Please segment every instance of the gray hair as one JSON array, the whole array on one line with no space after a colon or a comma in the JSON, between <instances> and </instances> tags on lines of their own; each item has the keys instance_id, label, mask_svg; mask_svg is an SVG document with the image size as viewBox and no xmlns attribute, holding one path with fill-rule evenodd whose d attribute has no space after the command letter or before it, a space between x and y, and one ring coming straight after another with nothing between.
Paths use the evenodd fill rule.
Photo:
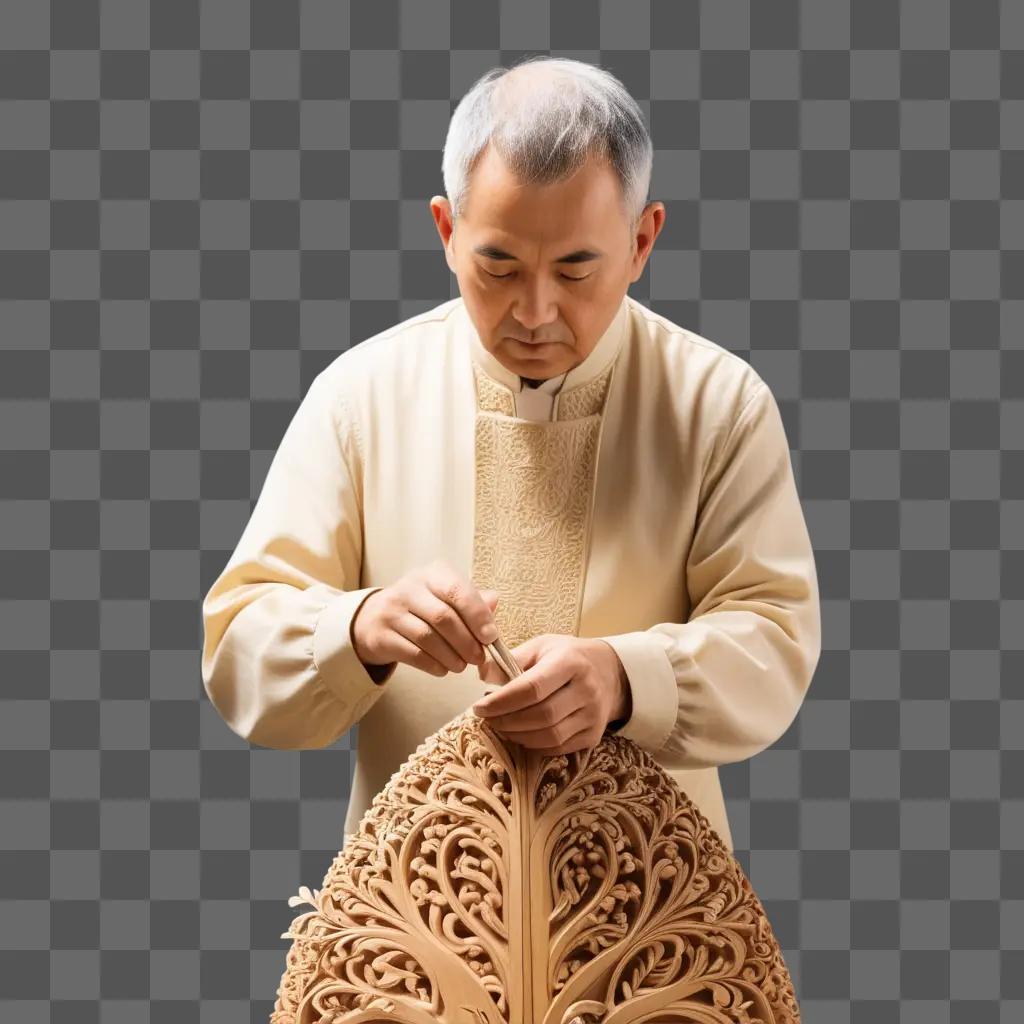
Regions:
<instances>
[{"instance_id":1,"label":"gray hair","mask_svg":"<svg viewBox=\"0 0 1024 1024\"><path fill-rule=\"evenodd\" d=\"M527 58L511 68L496 67L485 72L462 98L451 117L443 152L442 173L454 224L465 209L473 165L490 141L511 171L523 184L548 184L562 181L579 169L592 154L608 158L620 182L622 207L633 234L646 204L653 160L653 145L640 108L619 79L601 67L568 58L541 56Z\"/></svg>"}]
</instances>

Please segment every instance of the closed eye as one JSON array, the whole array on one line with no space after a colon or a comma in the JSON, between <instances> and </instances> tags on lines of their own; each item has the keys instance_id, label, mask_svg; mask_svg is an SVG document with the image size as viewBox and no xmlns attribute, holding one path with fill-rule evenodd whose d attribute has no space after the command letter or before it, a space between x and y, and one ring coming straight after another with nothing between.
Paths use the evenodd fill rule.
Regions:
<instances>
[{"instance_id":1,"label":"closed eye","mask_svg":"<svg viewBox=\"0 0 1024 1024\"><path fill-rule=\"evenodd\" d=\"M558 275L566 280L573 281L581 281L587 279L590 275L589 274L582 277L575 277L561 273ZM502 275L497 275L485 270L484 272L493 278L502 279L513 276L512 272Z\"/></svg>"}]
</instances>

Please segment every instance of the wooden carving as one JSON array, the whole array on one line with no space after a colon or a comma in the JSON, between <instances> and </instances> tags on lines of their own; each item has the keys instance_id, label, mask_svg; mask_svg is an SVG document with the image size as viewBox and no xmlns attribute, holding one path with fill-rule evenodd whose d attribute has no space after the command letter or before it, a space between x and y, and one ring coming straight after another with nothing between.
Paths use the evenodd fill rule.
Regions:
<instances>
[{"instance_id":1,"label":"wooden carving","mask_svg":"<svg viewBox=\"0 0 1024 1024\"><path fill-rule=\"evenodd\" d=\"M355 1024L361 1022L423 1024L697 1024L800 1022L793 984L766 914L741 866L700 811L646 751L630 740L607 732L596 747L560 756L543 756L501 737L469 710L426 739L392 777L332 863L319 890L302 887L289 905L310 904L282 937L292 939L270 1024Z\"/></svg>"}]
</instances>

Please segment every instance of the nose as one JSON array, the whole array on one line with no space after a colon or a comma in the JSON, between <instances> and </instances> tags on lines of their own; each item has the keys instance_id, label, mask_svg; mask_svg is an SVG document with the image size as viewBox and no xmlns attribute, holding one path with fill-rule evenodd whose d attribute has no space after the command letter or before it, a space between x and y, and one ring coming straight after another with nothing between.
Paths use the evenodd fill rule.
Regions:
<instances>
[{"instance_id":1,"label":"nose","mask_svg":"<svg viewBox=\"0 0 1024 1024\"><path fill-rule=\"evenodd\" d=\"M543 283L525 287L516 300L513 306L513 315L524 331L533 332L558 320L558 314L556 304L547 292Z\"/></svg>"}]
</instances>

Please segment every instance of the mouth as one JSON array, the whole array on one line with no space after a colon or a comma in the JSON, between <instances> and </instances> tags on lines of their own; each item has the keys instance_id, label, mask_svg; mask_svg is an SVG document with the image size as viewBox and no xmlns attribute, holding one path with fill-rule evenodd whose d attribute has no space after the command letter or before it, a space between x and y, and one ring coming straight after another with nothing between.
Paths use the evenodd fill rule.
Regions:
<instances>
[{"instance_id":1,"label":"mouth","mask_svg":"<svg viewBox=\"0 0 1024 1024\"><path fill-rule=\"evenodd\" d=\"M506 339L528 348L535 349L550 347L556 344L556 342L544 341L524 341L520 339L508 336Z\"/></svg>"}]
</instances>

